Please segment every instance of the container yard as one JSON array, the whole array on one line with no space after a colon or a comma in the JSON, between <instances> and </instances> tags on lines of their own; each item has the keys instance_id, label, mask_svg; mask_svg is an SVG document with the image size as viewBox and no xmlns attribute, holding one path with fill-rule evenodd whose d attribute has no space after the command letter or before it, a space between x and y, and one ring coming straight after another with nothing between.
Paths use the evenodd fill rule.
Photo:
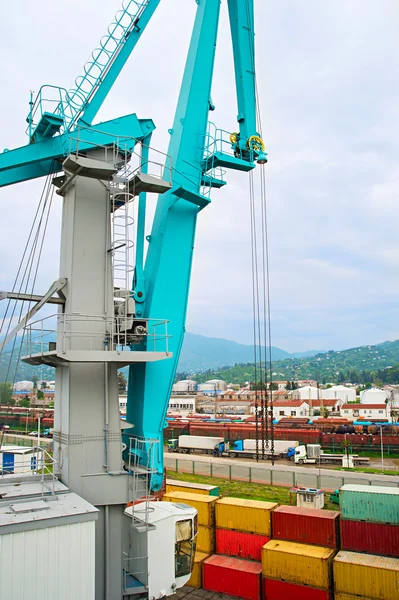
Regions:
<instances>
[{"instance_id":1,"label":"container yard","mask_svg":"<svg viewBox=\"0 0 399 600\"><path fill-rule=\"evenodd\" d=\"M384 487L366 486L370 495L365 499L364 486L346 485L340 491L340 511L315 509L228 497L214 498L215 520L207 529L214 530L215 545L211 553L197 550L196 567L189 586L249 600L391 600L399 598L398 524L377 522L381 515L379 500L386 502L386 491ZM344 510L349 515L349 509L361 508L366 502L370 521L343 518ZM399 488L388 488L396 499ZM189 504L195 501L188 493L185 501ZM182 489L187 482L181 481L177 483ZM390 513L392 522L398 509Z\"/></svg>"}]
</instances>

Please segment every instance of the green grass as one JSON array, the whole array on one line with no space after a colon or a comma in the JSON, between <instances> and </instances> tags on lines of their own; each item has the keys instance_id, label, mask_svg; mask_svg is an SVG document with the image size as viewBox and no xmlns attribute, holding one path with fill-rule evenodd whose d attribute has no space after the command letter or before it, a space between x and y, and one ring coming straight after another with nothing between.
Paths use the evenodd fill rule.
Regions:
<instances>
[{"instance_id":1,"label":"green grass","mask_svg":"<svg viewBox=\"0 0 399 600\"><path fill-rule=\"evenodd\" d=\"M283 505L290 505L290 496L289 489L284 487L264 485L264 484L234 481L213 477L208 477L200 475L195 475L183 473L177 473L174 471L167 471L167 478L194 483L200 483L218 486L220 490L220 495L225 496L265 501L276 502ZM328 510L337 510L337 505L330 502L328 492L325 495L325 504L324 508ZM291 501L295 502L295 496L293 493Z\"/></svg>"},{"instance_id":2,"label":"green grass","mask_svg":"<svg viewBox=\"0 0 399 600\"><path fill-rule=\"evenodd\" d=\"M389 470L385 469L382 471L381 469L375 468L362 467L348 468L344 467L340 467L335 470L352 472L354 471L362 473L376 474L389 475L398 476L399 472L398 470Z\"/></svg>"}]
</instances>

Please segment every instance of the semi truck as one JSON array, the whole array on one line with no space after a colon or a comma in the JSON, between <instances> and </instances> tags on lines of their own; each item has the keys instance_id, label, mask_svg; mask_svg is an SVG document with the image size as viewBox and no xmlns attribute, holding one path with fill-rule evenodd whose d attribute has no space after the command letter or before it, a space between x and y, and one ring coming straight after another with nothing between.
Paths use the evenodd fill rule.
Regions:
<instances>
[{"instance_id":1,"label":"semi truck","mask_svg":"<svg viewBox=\"0 0 399 600\"><path fill-rule=\"evenodd\" d=\"M232 446L226 453L232 458L238 457L247 458L256 458L256 446L258 446L258 457L262 458L264 454L265 459L271 459L272 457L271 442L263 447L262 440L258 440L258 445L254 439L246 439L233 442ZM295 450L299 443L298 441L287 440L274 440L273 449L274 458L288 458L293 461L295 454Z\"/></svg>"},{"instance_id":2,"label":"semi truck","mask_svg":"<svg viewBox=\"0 0 399 600\"><path fill-rule=\"evenodd\" d=\"M225 443L223 437L196 436L186 435L182 435L177 439L170 439L168 442L168 452L177 452L187 454L196 451L202 452L206 454L212 454L221 455L225 449Z\"/></svg>"},{"instance_id":3,"label":"semi truck","mask_svg":"<svg viewBox=\"0 0 399 600\"><path fill-rule=\"evenodd\" d=\"M346 454L330 454L321 452L321 446L318 444L308 444L307 446L303 445L297 446L295 450L295 464L328 464L343 465L346 458ZM369 463L369 457L360 457L357 455L350 455L351 463L353 460L353 466L363 465L367 466Z\"/></svg>"}]
</instances>

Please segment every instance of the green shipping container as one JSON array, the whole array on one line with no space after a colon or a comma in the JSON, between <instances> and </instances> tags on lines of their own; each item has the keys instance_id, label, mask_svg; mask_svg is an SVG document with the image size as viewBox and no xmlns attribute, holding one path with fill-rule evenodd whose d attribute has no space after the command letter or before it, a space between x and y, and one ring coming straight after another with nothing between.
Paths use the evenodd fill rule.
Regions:
<instances>
[{"instance_id":1,"label":"green shipping container","mask_svg":"<svg viewBox=\"0 0 399 600\"><path fill-rule=\"evenodd\" d=\"M379 486L345 485L340 490L340 500L341 518L359 521L364 521L378 523L387 523L395 525L399 525L399 488L395 488Z\"/></svg>"}]
</instances>

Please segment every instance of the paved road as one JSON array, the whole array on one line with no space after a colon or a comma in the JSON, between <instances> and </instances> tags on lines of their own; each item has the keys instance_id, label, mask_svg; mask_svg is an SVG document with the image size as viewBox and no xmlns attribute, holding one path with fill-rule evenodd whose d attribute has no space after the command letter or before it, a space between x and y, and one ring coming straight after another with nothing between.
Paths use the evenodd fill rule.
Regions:
<instances>
[{"instance_id":1,"label":"paved road","mask_svg":"<svg viewBox=\"0 0 399 600\"><path fill-rule=\"evenodd\" d=\"M399 477L393 476L355 472L340 471L329 468L321 468L308 466L297 466L291 463L285 465L278 463L273 466L270 461L261 461L257 463L252 459L243 459L238 460L221 457L221 458L197 454L186 455L182 454L165 452L165 458L192 461L203 463L207 463L229 465L246 468L250 467L267 471L272 471L275 473L295 473L299 475L313 475L320 478L326 477L330 479L332 477L350 476L352 484L358 479L363 484L365 479L399 485Z\"/></svg>"}]
</instances>

